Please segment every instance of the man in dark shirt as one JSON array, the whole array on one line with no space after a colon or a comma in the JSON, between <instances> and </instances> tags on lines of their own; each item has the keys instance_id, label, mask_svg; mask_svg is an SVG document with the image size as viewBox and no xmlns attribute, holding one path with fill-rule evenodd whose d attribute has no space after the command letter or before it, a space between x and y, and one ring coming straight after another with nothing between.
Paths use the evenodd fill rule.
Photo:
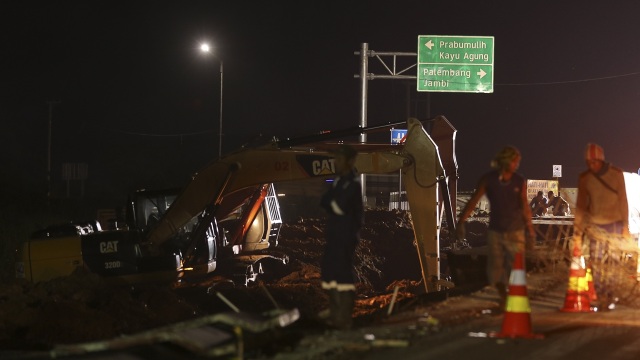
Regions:
<instances>
[{"instance_id":1,"label":"man in dark shirt","mask_svg":"<svg viewBox=\"0 0 640 360\"><path fill-rule=\"evenodd\" d=\"M534 217L535 216L543 216L546 210L547 203L547 199L544 198L543 193L542 191L538 191L537 195L533 198L529 204L529 206Z\"/></svg>"},{"instance_id":2,"label":"man in dark shirt","mask_svg":"<svg viewBox=\"0 0 640 360\"><path fill-rule=\"evenodd\" d=\"M329 292L329 317L328 322L330 326L342 329L350 328L352 322L352 314L355 298L355 277L353 265L356 247L359 241L359 232L363 222L363 206L361 190L361 186L355 173L355 164L357 152L352 146L342 145L335 152L334 162L336 177L327 192L322 196L321 205L328 213L326 232L326 243L321 266L321 272L322 288Z\"/></svg>"},{"instance_id":3,"label":"man in dark shirt","mask_svg":"<svg viewBox=\"0 0 640 360\"><path fill-rule=\"evenodd\" d=\"M487 238L488 251L487 274L489 284L496 287L500 296L500 308L504 309L507 293L507 285L516 253L524 253L526 240L525 229L532 240L535 236L531 219L532 215L528 202L526 184L526 179L517 172L521 158L520 152L514 146L506 146L495 157L491 164L494 169L482 176L473 195L460 214L456 230L458 239L465 239L464 223L474 210L476 205L483 195L486 195L490 203L490 217Z\"/></svg>"}]
</instances>

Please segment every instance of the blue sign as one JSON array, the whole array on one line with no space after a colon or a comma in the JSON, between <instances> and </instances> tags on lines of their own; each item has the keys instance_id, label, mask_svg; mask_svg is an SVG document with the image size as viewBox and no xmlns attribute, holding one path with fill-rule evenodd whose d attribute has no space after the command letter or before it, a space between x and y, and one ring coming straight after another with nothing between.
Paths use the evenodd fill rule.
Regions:
<instances>
[{"instance_id":1,"label":"blue sign","mask_svg":"<svg viewBox=\"0 0 640 360\"><path fill-rule=\"evenodd\" d=\"M391 144L402 144L404 141L406 137L407 133L407 129L391 129Z\"/></svg>"}]
</instances>

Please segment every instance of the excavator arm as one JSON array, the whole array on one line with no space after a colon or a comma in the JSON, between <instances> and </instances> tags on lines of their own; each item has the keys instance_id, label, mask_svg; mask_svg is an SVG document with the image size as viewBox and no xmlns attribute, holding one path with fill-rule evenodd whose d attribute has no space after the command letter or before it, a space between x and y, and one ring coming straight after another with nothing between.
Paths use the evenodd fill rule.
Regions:
<instances>
[{"instance_id":1,"label":"excavator arm","mask_svg":"<svg viewBox=\"0 0 640 360\"><path fill-rule=\"evenodd\" d=\"M331 177L335 175L334 157L330 151L340 143L336 142L315 143L304 147L299 146L283 147L291 143L275 142L264 147L240 150L212 163L197 173L172 204L156 226L149 233L146 241L147 245L156 246L165 242L183 226L207 209L215 208L229 195L246 188L268 183L302 180L319 177ZM409 203L423 279L427 291L434 291L440 275L439 234L441 215L440 185L446 177L437 146L417 119L408 119L406 141L401 145L378 144L353 144L359 152L356 162L356 170L362 174L381 174L401 171Z\"/></svg>"}]
</instances>

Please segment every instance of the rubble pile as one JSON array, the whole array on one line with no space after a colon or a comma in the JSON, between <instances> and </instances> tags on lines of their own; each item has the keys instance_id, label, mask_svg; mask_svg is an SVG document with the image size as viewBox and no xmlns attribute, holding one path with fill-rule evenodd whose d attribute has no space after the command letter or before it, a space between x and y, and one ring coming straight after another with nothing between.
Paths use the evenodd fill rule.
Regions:
<instances>
[{"instance_id":1,"label":"rubble pile","mask_svg":"<svg viewBox=\"0 0 640 360\"><path fill-rule=\"evenodd\" d=\"M398 279L420 280L421 274L419 261L414 244L414 237L408 213L404 211L393 211L372 210L365 212L365 224L361 232L361 240L356 250L356 266L355 270L361 291L374 293L384 291L391 282ZM303 219L294 224L284 224L280 234L281 238L278 250L287 253L293 261L303 264L309 264L319 269L324 243L325 219Z\"/></svg>"}]
</instances>

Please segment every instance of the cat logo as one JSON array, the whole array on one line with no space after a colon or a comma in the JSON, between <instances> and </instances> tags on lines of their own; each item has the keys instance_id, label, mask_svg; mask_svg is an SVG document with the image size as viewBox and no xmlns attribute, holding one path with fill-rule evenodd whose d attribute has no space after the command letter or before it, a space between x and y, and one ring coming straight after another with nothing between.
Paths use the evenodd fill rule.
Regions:
<instances>
[{"instance_id":1,"label":"cat logo","mask_svg":"<svg viewBox=\"0 0 640 360\"><path fill-rule=\"evenodd\" d=\"M105 242L101 242L100 245L100 253L114 253L118 251L117 244L118 246L118 241L107 241Z\"/></svg>"},{"instance_id":2,"label":"cat logo","mask_svg":"<svg viewBox=\"0 0 640 360\"><path fill-rule=\"evenodd\" d=\"M334 160L333 158L328 158L330 159L316 160L312 162L313 174L317 176L320 175L330 175L335 173L335 169Z\"/></svg>"},{"instance_id":3,"label":"cat logo","mask_svg":"<svg viewBox=\"0 0 640 360\"><path fill-rule=\"evenodd\" d=\"M323 177L335 174L335 169L334 158L329 156L311 154L313 155L306 154L301 155L296 155L296 160L299 165L304 171L307 175L311 177L318 176Z\"/></svg>"}]
</instances>

